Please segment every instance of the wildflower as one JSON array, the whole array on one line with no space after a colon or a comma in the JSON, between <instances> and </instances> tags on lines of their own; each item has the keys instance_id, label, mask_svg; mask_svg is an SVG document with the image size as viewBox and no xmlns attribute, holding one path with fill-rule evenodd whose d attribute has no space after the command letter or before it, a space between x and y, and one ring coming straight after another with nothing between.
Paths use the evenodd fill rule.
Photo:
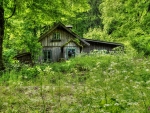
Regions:
<instances>
[{"instance_id":1,"label":"wildflower","mask_svg":"<svg viewBox=\"0 0 150 113\"><path fill-rule=\"evenodd\" d=\"M138 103L136 102L131 102L127 103L127 105L138 105Z\"/></svg>"},{"instance_id":2,"label":"wildflower","mask_svg":"<svg viewBox=\"0 0 150 113\"><path fill-rule=\"evenodd\" d=\"M150 83L150 82L150 80L145 83L148 84Z\"/></svg>"},{"instance_id":3,"label":"wildflower","mask_svg":"<svg viewBox=\"0 0 150 113\"><path fill-rule=\"evenodd\" d=\"M23 77L26 79L29 77L25 76Z\"/></svg>"},{"instance_id":4,"label":"wildflower","mask_svg":"<svg viewBox=\"0 0 150 113\"><path fill-rule=\"evenodd\" d=\"M147 73L149 70L150 69L146 69Z\"/></svg>"},{"instance_id":5,"label":"wildflower","mask_svg":"<svg viewBox=\"0 0 150 113\"><path fill-rule=\"evenodd\" d=\"M146 87L146 88L150 90L150 87Z\"/></svg>"},{"instance_id":6,"label":"wildflower","mask_svg":"<svg viewBox=\"0 0 150 113\"><path fill-rule=\"evenodd\" d=\"M5 102L4 101L3 106L7 106L8 104L9 103Z\"/></svg>"},{"instance_id":7,"label":"wildflower","mask_svg":"<svg viewBox=\"0 0 150 113\"><path fill-rule=\"evenodd\" d=\"M130 80L130 82L133 82L133 80Z\"/></svg>"},{"instance_id":8,"label":"wildflower","mask_svg":"<svg viewBox=\"0 0 150 113\"><path fill-rule=\"evenodd\" d=\"M125 73L128 71L125 70L121 72Z\"/></svg>"},{"instance_id":9,"label":"wildflower","mask_svg":"<svg viewBox=\"0 0 150 113\"><path fill-rule=\"evenodd\" d=\"M42 71L40 67L38 66L36 66L36 68L40 73Z\"/></svg>"},{"instance_id":10,"label":"wildflower","mask_svg":"<svg viewBox=\"0 0 150 113\"><path fill-rule=\"evenodd\" d=\"M133 86L133 88L137 89L139 86L140 85L135 85L137 86Z\"/></svg>"},{"instance_id":11,"label":"wildflower","mask_svg":"<svg viewBox=\"0 0 150 113\"><path fill-rule=\"evenodd\" d=\"M129 78L129 76L125 76L125 80Z\"/></svg>"},{"instance_id":12,"label":"wildflower","mask_svg":"<svg viewBox=\"0 0 150 113\"><path fill-rule=\"evenodd\" d=\"M105 104L104 107L112 106L111 105L111 104Z\"/></svg>"},{"instance_id":13,"label":"wildflower","mask_svg":"<svg viewBox=\"0 0 150 113\"><path fill-rule=\"evenodd\" d=\"M119 106L119 103L116 103L113 105L118 106Z\"/></svg>"}]
</instances>

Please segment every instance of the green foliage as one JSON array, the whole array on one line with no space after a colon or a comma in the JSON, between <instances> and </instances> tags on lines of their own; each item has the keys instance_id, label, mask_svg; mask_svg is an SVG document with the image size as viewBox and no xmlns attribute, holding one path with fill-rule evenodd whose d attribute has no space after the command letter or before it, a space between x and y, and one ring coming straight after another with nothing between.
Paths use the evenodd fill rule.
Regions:
<instances>
[{"instance_id":1,"label":"green foliage","mask_svg":"<svg viewBox=\"0 0 150 113\"><path fill-rule=\"evenodd\" d=\"M134 48L140 53L142 53L142 54L147 56L150 55L150 42L149 44L150 40L150 37L145 35L138 37L134 39L133 39L131 43Z\"/></svg>"},{"instance_id":2,"label":"green foliage","mask_svg":"<svg viewBox=\"0 0 150 113\"><path fill-rule=\"evenodd\" d=\"M149 19L147 18L149 15L149 1L142 0L137 2L138 1L134 1L126 0L128 1L112 0L104 0L100 6L100 10L102 11L102 18L104 26L104 31L113 37L124 37L128 36L129 33L136 29L142 29L144 32L149 33L149 31L147 27L146 27L149 22Z\"/></svg>"},{"instance_id":3,"label":"green foliage","mask_svg":"<svg viewBox=\"0 0 150 113\"><path fill-rule=\"evenodd\" d=\"M77 57L64 62L58 63L44 64L33 66L35 67L24 66L19 70L11 70L4 72L2 77L0 78L2 90L0 92L2 98L0 104L1 112L15 112L13 111L19 112L23 110L27 112L42 112L40 111L47 112L85 112L110 112L115 113L117 112L122 113L126 112L130 113L137 112L149 112L149 108L150 104L149 100L150 98L149 93L149 86L150 82L149 80L150 62L150 58L140 58L136 56L131 57L127 54L112 55L104 54L98 54L91 54ZM18 110L18 105L21 106Z\"/></svg>"},{"instance_id":4,"label":"green foliage","mask_svg":"<svg viewBox=\"0 0 150 113\"><path fill-rule=\"evenodd\" d=\"M105 33L104 32L101 28L95 28L91 29L91 27L88 32L83 35L85 37L83 38L92 39L99 40L112 41L112 37L111 39L110 36Z\"/></svg>"},{"instance_id":5,"label":"green foliage","mask_svg":"<svg viewBox=\"0 0 150 113\"><path fill-rule=\"evenodd\" d=\"M7 53L4 53L5 59L11 59L14 54L14 52L11 56L7 54L9 53L8 52L13 50L16 54L24 52L31 52L33 56L32 57L34 60L40 53L41 45L39 44L38 39L39 38L42 31L41 29L46 26L48 25L52 25L52 23L60 21L67 23L66 19L70 18L74 18L74 17L77 13L81 13L88 10L89 9L89 5L87 4L87 0L77 1L72 1L66 0L64 1L60 0L54 1L56 0L50 0L40 1L34 0L30 1L30 0L19 2L15 0L9 0L11 1L5 0L7 1L2 1L4 2L4 6L3 7L5 11L5 16L6 18L10 16L11 14L15 14L13 16L5 21L5 34L3 46L4 46L4 52L7 52ZM15 11L15 13L12 12Z\"/></svg>"},{"instance_id":6,"label":"green foliage","mask_svg":"<svg viewBox=\"0 0 150 113\"><path fill-rule=\"evenodd\" d=\"M150 2L148 1L143 0L139 1L132 1L128 0L124 1L120 0L105 0L100 4L99 8L101 12L102 16L102 22L104 26L103 29L104 33L108 35L113 39L124 38L125 36L126 40L131 40L132 46L139 52L145 54L143 55L148 55L149 53L149 46L148 42L149 40L148 35L149 37L149 30L150 32L148 25L149 25L150 7Z\"/></svg>"},{"instance_id":7,"label":"green foliage","mask_svg":"<svg viewBox=\"0 0 150 113\"><path fill-rule=\"evenodd\" d=\"M37 69L35 68L29 67L28 65L24 65L24 67L23 65L21 71L20 69L21 73L20 72L21 76L19 76L20 78L25 80L29 80L33 78L36 78L39 73Z\"/></svg>"},{"instance_id":8,"label":"green foliage","mask_svg":"<svg viewBox=\"0 0 150 113\"><path fill-rule=\"evenodd\" d=\"M122 113L126 112L131 113L135 112L140 113L149 112L150 100L149 92L150 86L149 76L150 59L141 55L142 59L139 56L132 53L131 48L127 40L132 39L132 46L140 53L146 55L150 55L149 36L149 15L150 10L149 1L142 0L140 1L133 1L129 0L125 1L119 0L59 0L45 0L41 1L37 0L23 0L21 2L16 0L17 9L13 17L5 21L4 55L5 63L7 67L5 72L1 72L0 83L0 93L1 97L0 102L0 112L66 112L110 112L115 113L117 112ZM75 31L82 36L83 32L86 38L101 39L110 41L122 37L122 40L126 43L125 54L120 53L120 48L115 48L119 52L111 55L94 51L87 55L82 55L64 62L47 64L36 65L32 67L18 64L13 58L14 55L20 52L29 51L35 55L40 50L40 46L38 42L38 38L40 35L41 29L45 26L53 24L51 23L60 21L74 25L74 31ZM5 17L9 17L12 13L14 4L14 0L4 0Z\"/></svg>"},{"instance_id":9,"label":"green foliage","mask_svg":"<svg viewBox=\"0 0 150 113\"><path fill-rule=\"evenodd\" d=\"M76 12L74 16L75 17L68 18L68 20L67 21L73 24L73 30L78 34L81 36L83 36L83 34L85 34L88 30L88 29L97 27L101 27L103 26L101 20L100 15L101 17L101 12L99 10L99 6L102 0L84 0L88 3L85 7L84 5L84 11L83 9L79 9L77 5L77 7L79 11L82 11L80 12Z\"/></svg>"}]
</instances>

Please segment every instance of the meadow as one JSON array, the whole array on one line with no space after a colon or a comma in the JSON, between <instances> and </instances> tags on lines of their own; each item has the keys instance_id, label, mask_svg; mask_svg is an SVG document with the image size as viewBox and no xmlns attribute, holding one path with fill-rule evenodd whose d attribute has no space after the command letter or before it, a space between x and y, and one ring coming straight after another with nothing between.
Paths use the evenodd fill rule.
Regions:
<instances>
[{"instance_id":1,"label":"meadow","mask_svg":"<svg viewBox=\"0 0 150 113\"><path fill-rule=\"evenodd\" d=\"M104 54L95 53L88 55L82 55L64 62L52 63L48 64L38 64L32 67L25 65L20 66L18 63L6 71L1 73L0 82L0 112L3 113L149 113L150 111L150 58L137 55L119 54Z\"/></svg>"}]
</instances>

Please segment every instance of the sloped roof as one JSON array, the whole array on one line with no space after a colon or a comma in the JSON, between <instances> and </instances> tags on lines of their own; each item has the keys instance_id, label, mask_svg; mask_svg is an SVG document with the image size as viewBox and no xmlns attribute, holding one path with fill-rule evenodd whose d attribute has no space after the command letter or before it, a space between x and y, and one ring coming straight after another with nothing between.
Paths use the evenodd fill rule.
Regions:
<instances>
[{"instance_id":1,"label":"sloped roof","mask_svg":"<svg viewBox=\"0 0 150 113\"><path fill-rule=\"evenodd\" d=\"M94 42L98 43L111 45L118 46L125 46L121 43L111 42L99 40L88 39L82 38L83 40L90 43L90 42Z\"/></svg>"},{"instance_id":2,"label":"sloped roof","mask_svg":"<svg viewBox=\"0 0 150 113\"><path fill-rule=\"evenodd\" d=\"M39 41L41 41L43 39L54 30L59 27L63 28L64 29L69 33L73 35L73 36L77 38L83 43L88 46L90 46L90 44L84 40L78 35L68 28L63 24L60 22L58 23L52 27L49 31L40 36Z\"/></svg>"},{"instance_id":3,"label":"sloped roof","mask_svg":"<svg viewBox=\"0 0 150 113\"><path fill-rule=\"evenodd\" d=\"M84 47L75 41L71 39L72 40L70 40L66 43L61 46L62 47L64 47L71 42L73 42L80 47Z\"/></svg>"},{"instance_id":4,"label":"sloped roof","mask_svg":"<svg viewBox=\"0 0 150 113\"><path fill-rule=\"evenodd\" d=\"M29 52L25 52L20 54L19 54L14 57L15 58L19 58L25 56L31 56L31 53Z\"/></svg>"}]
</instances>

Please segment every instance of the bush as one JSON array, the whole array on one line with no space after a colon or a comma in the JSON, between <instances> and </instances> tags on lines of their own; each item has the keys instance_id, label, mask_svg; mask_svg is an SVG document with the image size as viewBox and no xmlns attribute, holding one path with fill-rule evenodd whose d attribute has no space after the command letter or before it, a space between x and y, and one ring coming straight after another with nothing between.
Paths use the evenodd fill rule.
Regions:
<instances>
[{"instance_id":1,"label":"bush","mask_svg":"<svg viewBox=\"0 0 150 113\"><path fill-rule=\"evenodd\" d=\"M138 51L136 52L139 52L141 54L146 55L144 56L150 55L150 36L146 36L144 35L139 37L138 37L132 40L131 44L133 47L134 48Z\"/></svg>"}]
</instances>

